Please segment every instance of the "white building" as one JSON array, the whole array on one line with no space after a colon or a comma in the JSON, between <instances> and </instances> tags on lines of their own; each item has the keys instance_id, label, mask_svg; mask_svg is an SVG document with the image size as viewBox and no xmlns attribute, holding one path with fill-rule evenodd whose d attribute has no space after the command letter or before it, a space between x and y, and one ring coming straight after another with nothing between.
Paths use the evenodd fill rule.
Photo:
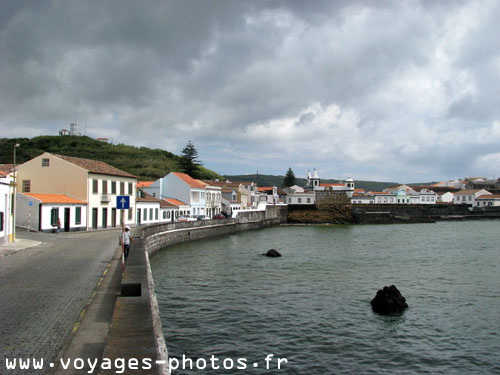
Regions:
<instances>
[{"instance_id":1,"label":"white building","mask_svg":"<svg viewBox=\"0 0 500 375\"><path fill-rule=\"evenodd\" d=\"M287 204L292 205L315 205L316 202L315 197L315 192L308 191L310 192L292 192L288 193L287 198Z\"/></svg>"},{"instance_id":2,"label":"white building","mask_svg":"<svg viewBox=\"0 0 500 375\"><path fill-rule=\"evenodd\" d=\"M145 190L149 193L160 199L169 198L174 198L190 206L190 216L206 215L206 192L205 183L195 179L185 173L171 172L170 173L154 182Z\"/></svg>"},{"instance_id":3,"label":"white building","mask_svg":"<svg viewBox=\"0 0 500 375\"><path fill-rule=\"evenodd\" d=\"M476 203L476 198L480 196L486 195L490 195L492 194L488 191L484 189L470 189L468 190L461 190L456 193L455 192L454 200L454 204L465 204L473 206L477 206Z\"/></svg>"},{"instance_id":4,"label":"white building","mask_svg":"<svg viewBox=\"0 0 500 375\"><path fill-rule=\"evenodd\" d=\"M45 232L54 232L57 228L60 223L60 231L68 232L73 231L85 231L87 228L87 203L64 194L56 194L16 193L16 200L17 207L16 212L16 225L26 229Z\"/></svg>"},{"instance_id":5,"label":"white building","mask_svg":"<svg viewBox=\"0 0 500 375\"><path fill-rule=\"evenodd\" d=\"M222 199L221 201L222 194L222 190L220 186L215 186L205 182L201 181L205 186L206 193L205 206L205 215L211 218L216 215L220 214L222 210Z\"/></svg>"},{"instance_id":6,"label":"white building","mask_svg":"<svg viewBox=\"0 0 500 375\"><path fill-rule=\"evenodd\" d=\"M423 189L418 192L419 196L419 202L417 203L424 204L436 204L438 199L438 194L433 191L427 189Z\"/></svg>"},{"instance_id":7,"label":"white building","mask_svg":"<svg viewBox=\"0 0 500 375\"><path fill-rule=\"evenodd\" d=\"M160 221L160 200L140 190L137 190L136 203L136 208L137 212L136 215L137 225L147 225L157 223Z\"/></svg>"},{"instance_id":8,"label":"white building","mask_svg":"<svg viewBox=\"0 0 500 375\"><path fill-rule=\"evenodd\" d=\"M454 201L454 193L450 192L445 192L447 193L438 194L438 202L447 203L453 203Z\"/></svg>"},{"instance_id":9,"label":"white building","mask_svg":"<svg viewBox=\"0 0 500 375\"><path fill-rule=\"evenodd\" d=\"M11 205L11 197L12 193L11 184L11 176L7 173L3 171L0 171L0 245L9 241L9 238L12 232Z\"/></svg>"},{"instance_id":10,"label":"white building","mask_svg":"<svg viewBox=\"0 0 500 375\"><path fill-rule=\"evenodd\" d=\"M476 197L475 202L476 200L476 207L496 207L500 206L500 195L496 194L485 194L487 195L483 195Z\"/></svg>"},{"instance_id":11,"label":"white building","mask_svg":"<svg viewBox=\"0 0 500 375\"><path fill-rule=\"evenodd\" d=\"M166 217L166 221L176 221L179 216L189 216L191 212L191 207L187 204L181 201L174 198L164 198L163 200L167 203L169 207L165 208L166 214L162 213L162 218Z\"/></svg>"}]
</instances>

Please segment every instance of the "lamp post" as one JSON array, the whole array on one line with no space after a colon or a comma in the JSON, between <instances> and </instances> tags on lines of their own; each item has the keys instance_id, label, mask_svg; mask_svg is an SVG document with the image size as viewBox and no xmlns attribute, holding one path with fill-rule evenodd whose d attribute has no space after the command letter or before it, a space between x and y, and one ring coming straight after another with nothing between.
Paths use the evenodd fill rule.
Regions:
<instances>
[{"instance_id":1,"label":"lamp post","mask_svg":"<svg viewBox=\"0 0 500 375\"><path fill-rule=\"evenodd\" d=\"M17 185L16 176L16 149L21 145L16 143L14 146L13 153L13 186L12 207L12 231L10 235L10 242L15 242L16 240L15 236L16 218L16 183Z\"/></svg>"}]
</instances>

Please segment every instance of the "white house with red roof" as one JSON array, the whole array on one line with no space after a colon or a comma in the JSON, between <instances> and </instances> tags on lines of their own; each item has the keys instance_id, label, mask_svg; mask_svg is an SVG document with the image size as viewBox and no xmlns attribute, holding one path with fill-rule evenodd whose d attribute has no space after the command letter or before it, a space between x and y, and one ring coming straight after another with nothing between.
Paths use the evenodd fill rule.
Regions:
<instances>
[{"instance_id":1,"label":"white house with red roof","mask_svg":"<svg viewBox=\"0 0 500 375\"><path fill-rule=\"evenodd\" d=\"M179 216L183 216L190 215L191 209L189 205L179 200L172 198L164 198L162 201L166 203L165 207L162 207L162 220L171 221L177 221Z\"/></svg>"},{"instance_id":2,"label":"white house with red roof","mask_svg":"<svg viewBox=\"0 0 500 375\"><path fill-rule=\"evenodd\" d=\"M170 172L170 173L151 184L146 190L149 193L160 199L169 198L173 198L190 205L190 216L206 215L206 188L204 183L186 174L177 172Z\"/></svg>"},{"instance_id":3,"label":"white house with red roof","mask_svg":"<svg viewBox=\"0 0 500 375\"><path fill-rule=\"evenodd\" d=\"M16 193L16 225L19 227L37 231L48 232L54 232L58 230L67 232L72 231L85 231L87 228L87 202L75 198L64 194L23 193Z\"/></svg>"},{"instance_id":4,"label":"white house with red roof","mask_svg":"<svg viewBox=\"0 0 500 375\"><path fill-rule=\"evenodd\" d=\"M484 189L465 189L459 191L455 193L454 198L454 204L466 204L472 206L472 207L477 206L476 202L476 198L486 195L491 195L492 193Z\"/></svg>"},{"instance_id":5,"label":"white house with red roof","mask_svg":"<svg viewBox=\"0 0 500 375\"><path fill-rule=\"evenodd\" d=\"M475 198L476 203L476 207L495 207L500 206L500 195L496 194L484 194L486 195L481 195Z\"/></svg>"}]
</instances>

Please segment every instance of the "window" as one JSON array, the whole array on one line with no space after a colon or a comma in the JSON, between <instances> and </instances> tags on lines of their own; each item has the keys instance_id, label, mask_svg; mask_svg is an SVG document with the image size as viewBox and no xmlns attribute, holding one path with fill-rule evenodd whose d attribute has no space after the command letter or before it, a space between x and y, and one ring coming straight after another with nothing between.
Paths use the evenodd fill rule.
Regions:
<instances>
[{"instance_id":1,"label":"window","mask_svg":"<svg viewBox=\"0 0 500 375\"><path fill-rule=\"evenodd\" d=\"M292 198L288 198L288 203L291 203L292 202Z\"/></svg>"},{"instance_id":2,"label":"window","mask_svg":"<svg viewBox=\"0 0 500 375\"><path fill-rule=\"evenodd\" d=\"M158 210L156 207L155 212L155 220L158 220Z\"/></svg>"},{"instance_id":3,"label":"window","mask_svg":"<svg viewBox=\"0 0 500 375\"><path fill-rule=\"evenodd\" d=\"M133 185L132 183L128 183L128 195L132 195L132 191L133 189L132 190Z\"/></svg>"},{"instance_id":4,"label":"window","mask_svg":"<svg viewBox=\"0 0 500 375\"><path fill-rule=\"evenodd\" d=\"M98 192L98 180L94 179L92 181L93 187L93 191L92 189L93 194L97 194Z\"/></svg>"},{"instance_id":5,"label":"window","mask_svg":"<svg viewBox=\"0 0 500 375\"><path fill-rule=\"evenodd\" d=\"M133 216L132 212L132 208L129 208L128 211L128 220L132 220L132 214Z\"/></svg>"},{"instance_id":6,"label":"window","mask_svg":"<svg viewBox=\"0 0 500 375\"><path fill-rule=\"evenodd\" d=\"M112 181L111 184L111 194L116 194L116 181Z\"/></svg>"},{"instance_id":7,"label":"window","mask_svg":"<svg viewBox=\"0 0 500 375\"><path fill-rule=\"evenodd\" d=\"M30 180L22 180L22 192L25 193L29 193L30 191Z\"/></svg>"},{"instance_id":8,"label":"window","mask_svg":"<svg viewBox=\"0 0 500 375\"><path fill-rule=\"evenodd\" d=\"M298 203L301 203L302 201L302 199L300 198L298 198Z\"/></svg>"},{"instance_id":9,"label":"window","mask_svg":"<svg viewBox=\"0 0 500 375\"><path fill-rule=\"evenodd\" d=\"M307 203L311 203L311 198L307 198Z\"/></svg>"},{"instance_id":10,"label":"window","mask_svg":"<svg viewBox=\"0 0 500 375\"><path fill-rule=\"evenodd\" d=\"M75 224L81 224L81 207L76 207L75 214Z\"/></svg>"},{"instance_id":11,"label":"window","mask_svg":"<svg viewBox=\"0 0 500 375\"><path fill-rule=\"evenodd\" d=\"M434 196L431 196L431 202L434 202L435 198Z\"/></svg>"},{"instance_id":12,"label":"window","mask_svg":"<svg viewBox=\"0 0 500 375\"><path fill-rule=\"evenodd\" d=\"M468 196L468 200L471 201L472 200L472 196Z\"/></svg>"},{"instance_id":13,"label":"window","mask_svg":"<svg viewBox=\"0 0 500 375\"><path fill-rule=\"evenodd\" d=\"M52 226L56 226L59 218L59 209L57 208L52 208L51 211L51 224Z\"/></svg>"},{"instance_id":14,"label":"window","mask_svg":"<svg viewBox=\"0 0 500 375\"><path fill-rule=\"evenodd\" d=\"M170 219L171 215L170 211L167 211L167 219Z\"/></svg>"},{"instance_id":15,"label":"window","mask_svg":"<svg viewBox=\"0 0 500 375\"><path fill-rule=\"evenodd\" d=\"M384 203L387 203L387 198L385 196L384 201Z\"/></svg>"},{"instance_id":16,"label":"window","mask_svg":"<svg viewBox=\"0 0 500 375\"><path fill-rule=\"evenodd\" d=\"M147 210L145 207L143 210L143 219L146 220L147 220Z\"/></svg>"},{"instance_id":17,"label":"window","mask_svg":"<svg viewBox=\"0 0 500 375\"><path fill-rule=\"evenodd\" d=\"M0 212L0 232L3 232L4 228L4 213L2 212Z\"/></svg>"},{"instance_id":18,"label":"window","mask_svg":"<svg viewBox=\"0 0 500 375\"><path fill-rule=\"evenodd\" d=\"M153 219L153 208L150 208L149 211L149 220L152 221Z\"/></svg>"},{"instance_id":19,"label":"window","mask_svg":"<svg viewBox=\"0 0 500 375\"><path fill-rule=\"evenodd\" d=\"M108 186L108 182L107 180L103 180L102 183L102 192L103 194L107 194Z\"/></svg>"},{"instance_id":20,"label":"window","mask_svg":"<svg viewBox=\"0 0 500 375\"><path fill-rule=\"evenodd\" d=\"M120 182L120 195L124 195L124 182Z\"/></svg>"},{"instance_id":21,"label":"window","mask_svg":"<svg viewBox=\"0 0 500 375\"><path fill-rule=\"evenodd\" d=\"M42 167L49 167L50 165L50 159L46 158L43 158L42 161Z\"/></svg>"},{"instance_id":22,"label":"window","mask_svg":"<svg viewBox=\"0 0 500 375\"><path fill-rule=\"evenodd\" d=\"M167 211L163 211L163 218L164 220L167 219Z\"/></svg>"}]
</instances>

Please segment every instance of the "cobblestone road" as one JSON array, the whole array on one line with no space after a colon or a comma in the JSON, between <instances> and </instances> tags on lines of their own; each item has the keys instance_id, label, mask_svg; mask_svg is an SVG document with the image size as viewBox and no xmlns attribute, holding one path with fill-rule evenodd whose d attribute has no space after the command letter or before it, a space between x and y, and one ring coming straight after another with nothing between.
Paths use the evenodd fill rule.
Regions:
<instances>
[{"instance_id":1,"label":"cobblestone road","mask_svg":"<svg viewBox=\"0 0 500 375\"><path fill-rule=\"evenodd\" d=\"M117 246L118 231L114 231L50 234L19 232L17 237L41 241L41 245L26 249L0 259L0 375L29 374L43 374L41 370L7 370L6 365L6 358L30 358L43 359L47 362L54 360L103 273Z\"/></svg>"}]
</instances>

